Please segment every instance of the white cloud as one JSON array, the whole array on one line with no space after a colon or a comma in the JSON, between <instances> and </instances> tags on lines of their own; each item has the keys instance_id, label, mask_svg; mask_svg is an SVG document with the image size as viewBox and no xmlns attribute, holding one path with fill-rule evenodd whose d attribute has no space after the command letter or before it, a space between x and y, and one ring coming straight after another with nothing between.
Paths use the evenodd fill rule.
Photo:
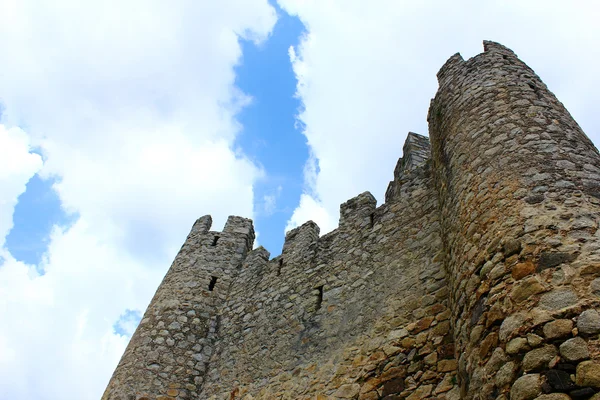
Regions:
<instances>
[{"instance_id":1,"label":"white cloud","mask_svg":"<svg viewBox=\"0 0 600 400\"><path fill-rule=\"evenodd\" d=\"M466 0L457 2L380 0L368 2L361 1L279 0L280 5L288 12L299 17L307 28L307 34L297 49L290 49L290 57L298 80L297 93L305 107L299 116L318 170L309 167L306 173L306 193L287 226L294 226L308 220L338 220L340 204L366 190L371 191L381 202L408 131L427 134L426 117L430 100L437 90L436 72L450 56L460 51L465 59L483 51L482 40L495 40L511 48L540 75L596 143L600 143L596 106L600 100L599 79L595 67L600 61L597 43L600 39L595 16L600 10L600 3L592 0L571 3L541 0L520 2ZM321 221L322 233L334 227Z\"/></svg>"},{"instance_id":2,"label":"white cloud","mask_svg":"<svg viewBox=\"0 0 600 400\"><path fill-rule=\"evenodd\" d=\"M277 210L277 203L283 189L283 188L280 184L276 189L267 194L263 195L263 202L262 206L265 216L270 216L274 214Z\"/></svg>"},{"instance_id":3,"label":"white cloud","mask_svg":"<svg viewBox=\"0 0 600 400\"><path fill-rule=\"evenodd\" d=\"M291 218L288 222L285 229L286 232L296 227L301 225L310 220L317 223L320 229L321 233L325 233L334 229L337 227L337 220L332 218L320 201L316 200L311 196L306 194L302 194L300 200L298 208L295 211Z\"/></svg>"},{"instance_id":4,"label":"white cloud","mask_svg":"<svg viewBox=\"0 0 600 400\"><path fill-rule=\"evenodd\" d=\"M30 159L9 192L11 204L0 207L0 237L4 240L18 194L24 190L24 184L41 167L41 175L57 177L55 188L65 209L80 216L69 230L54 229L41 271L15 260L5 249L1 250L0 291L0 398L91 399L99 398L129 338L114 333L113 326L127 310L143 310L196 217L211 212L218 231L229 214L253 215L253 184L264 172L234 146L239 127L234 115L251 99L234 87L234 67L240 60L239 36L259 42L268 36L275 22L275 13L266 0L188 1L173 3L146 0L90 2L69 0L37 1L7 0L0 3L0 54L4 55L0 72L0 99L6 107L2 121L11 127L12 142L21 143L18 154ZM28 154L28 141L44 153L44 163ZM5 132L0 130L0 152L4 151ZM4 197L4 176L0 185Z\"/></svg>"}]
</instances>

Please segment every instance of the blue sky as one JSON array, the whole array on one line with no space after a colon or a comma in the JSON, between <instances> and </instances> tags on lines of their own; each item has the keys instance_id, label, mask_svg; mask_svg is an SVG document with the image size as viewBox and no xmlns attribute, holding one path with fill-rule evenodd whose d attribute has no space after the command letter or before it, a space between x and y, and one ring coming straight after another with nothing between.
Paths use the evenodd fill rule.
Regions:
<instances>
[{"instance_id":1,"label":"blue sky","mask_svg":"<svg viewBox=\"0 0 600 400\"><path fill-rule=\"evenodd\" d=\"M600 82L595 67L600 61L600 32L594 17L600 11L596 1L580 1L575 7L560 1L511 2L462 0L458 2L378 0L374 1L264 0L182 1L171 5L159 0L93 1L57 0L0 1L0 194L0 321L13 321L0 327L0 399L98 399L144 310L197 216L212 214L214 230L220 230L229 214L253 217L260 242L274 255L280 253L285 231L312 218L324 233L336 228L340 203L368 189L381 201L408 130L427 134L426 110L437 88L435 74L448 57L459 51L466 59L482 51L482 39L496 40L510 47L539 74L597 145L600 141L596 106L600 101Z\"/></svg>"},{"instance_id":2,"label":"blue sky","mask_svg":"<svg viewBox=\"0 0 600 400\"><path fill-rule=\"evenodd\" d=\"M308 157L308 149L305 138L297 126L296 119L301 107L299 99L294 96L296 91L296 81L288 53L289 46L297 46L304 31L304 27L298 18L289 15L272 3L278 10L278 19L268 40L258 47L249 41L242 42L243 60L236 69L236 85L243 91L251 95L254 100L239 114L238 119L243 128L237 143L252 159L261 164L267 173L264 179L258 181L254 187L254 222L259 233L259 243L269 250L272 256L278 255L282 249L284 237L284 229L296 206L303 189L303 169Z\"/></svg>"}]
</instances>

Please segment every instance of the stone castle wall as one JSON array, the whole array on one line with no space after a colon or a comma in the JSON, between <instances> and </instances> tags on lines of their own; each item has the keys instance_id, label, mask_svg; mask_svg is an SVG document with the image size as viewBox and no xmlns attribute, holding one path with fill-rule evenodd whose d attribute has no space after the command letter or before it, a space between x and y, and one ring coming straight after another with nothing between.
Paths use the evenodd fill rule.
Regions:
<instances>
[{"instance_id":1,"label":"stone castle wall","mask_svg":"<svg viewBox=\"0 0 600 400\"><path fill-rule=\"evenodd\" d=\"M563 106L532 71L508 49L494 42L484 42L484 52L466 61L456 54L438 72L439 88L428 113L431 149L427 138L410 132L381 207L368 191L341 205L339 228L321 237L317 226L311 221L287 233L282 255L272 259L263 247L251 250L254 236L251 220L231 216L223 232L210 232L210 217L199 218L154 297L113 376L102 399L109 400L240 399L479 399L550 400L587 399L600 391L600 267L600 242L597 229L600 217L600 155Z\"/></svg>"},{"instance_id":2,"label":"stone castle wall","mask_svg":"<svg viewBox=\"0 0 600 400\"><path fill-rule=\"evenodd\" d=\"M221 328L222 338L212 359L214 365L201 393L200 398L227 398L232 392L244 397L292 399L326 397L377 399L396 392L410 392L422 385L430 394L445 377L446 386L438 388L440 393L450 390L456 364L446 301L447 285L443 269L436 198L429 167L411 170L402 169L396 180L405 179L404 185L383 205L375 209L376 201L370 193L364 193L342 205L340 227L320 238L317 227L312 221L288 232L282 255L268 262L268 252L261 248L255 250L232 285L230 296L223 307Z\"/></svg>"}]
</instances>

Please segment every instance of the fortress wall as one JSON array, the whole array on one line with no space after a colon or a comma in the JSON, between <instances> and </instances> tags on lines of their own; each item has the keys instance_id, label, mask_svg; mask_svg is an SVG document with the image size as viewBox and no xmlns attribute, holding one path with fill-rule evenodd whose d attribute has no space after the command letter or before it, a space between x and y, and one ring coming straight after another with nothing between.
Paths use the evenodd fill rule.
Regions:
<instances>
[{"instance_id":1,"label":"fortress wall","mask_svg":"<svg viewBox=\"0 0 600 400\"><path fill-rule=\"evenodd\" d=\"M450 282L450 304L459 365L459 380L462 398L530 400L543 393L563 392L575 399L588 398L600 389L600 365L585 359L600 361L600 317L597 312L600 288L600 243L598 239L600 163L598 152L566 110L535 73L506 48L493 42L484 42L485 52L465 62L460 55L453 56L438 73L439 88L428 115L433 157L433 169L440 202L440 213L446 268Z\"/></svg>"},{"instance_id":2,"label":"fortress wall","mask_svg":"<svg viewBox=\"0 0 600 400\"><path fill-rule=\"evenodd\" d=\"M395 180L412 176L385 204L375 210L375 200L370 193L364 193L341 205L340 228L322 237L318 237L318 228L312 221L289 232L281 256L269 261L265 249L257 249L248 257L239 276L234 281L222 315L217 349L210 362L210 370L199 398L220 399L306 399L349 398L370 399L407 397L412 400L429 395L445 398L454 386L456 365L447 304L447 286L442 264L437 205L429 168L422 167L412 171L398 172Z\"/></svg>"},{"instance_id":3,"label":"fortress wall","mask_svg":"<svg viewBox=\"0 0 600 400\"><path fill-rule=\"evenodd\" d=\"M536 75L512 51L494 42L484 42L484 52L466 61L457 53L438 72L439 88L428 113L431 144L422 136L410 132L381 207L369 192L361 194L340 206L340 228L320 238L318 226L311 221L287 233L282 255L273 259L263 247L251 251L254 237L251 220L231 216L222 232L210 232L210 216L198 219L146 312L102 397L107 400L264 399L415 399L584 400L600 392L600 185L600 155L567 111Z\"/></svg>"},{"instance_id":4,"label":"fortress wall","mask_svg":"<svg viewBox=\"0 0 600 400\"><path fill-rule=\"evenodd\" d=\"M223 232L209 232L212 221L209 215L197 220L153 298L117 367L102 398L108 400L157 400L198 398L197 393L202 384L209 360L213 352L213 344L219 324L218 310L224 301L233 277L253 244L254 234L251 220L239 217L229 217Z\"/></svg>"}]
</instances>

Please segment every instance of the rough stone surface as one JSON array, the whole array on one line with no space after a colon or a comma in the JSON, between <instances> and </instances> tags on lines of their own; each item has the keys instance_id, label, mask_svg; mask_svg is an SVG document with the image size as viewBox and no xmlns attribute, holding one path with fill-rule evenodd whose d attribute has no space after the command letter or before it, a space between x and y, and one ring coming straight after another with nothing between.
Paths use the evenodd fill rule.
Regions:
<instances>
[{"instance_id":1,"label":"rough stone surface","mask_svg":"<svg viewBox=\"0 0 600 400\"><path fill-rule=\"evenodd\" d=\"M587 343L585 340L580 337L576 337L568 340L561 344L559 350L562 357L567 361L571 362L580 361L589 358L590 356Z\"/></svg>"},{"instance_id":2,"label":"rough stone surface","mask_svg":"<svg viewBox=\"0 0 600 400\"><path fill-rule=\"evenodd\" d=\"M529 350L530 350L530 347L527 339L522 337L518 337L511 340L511 341L507 343L506 348L506 352L509 354L515 354Z\"/></svg>"},{"instance_id":3,"label":"rough stone surface","mask_svg":"<svg viewBox=\"0 0 600 400\"><path fill-rule=\"evenodd\" d=\"M576 379L575 383L579 386L588 386L593 387L600 388L600 364L593 361L585 361L578 364L576 371Z\"/></svg>"},{"instance_id":4,"label":"rough stone surface","mask_svg":"<svg viewBox=\"0 0 600 400\"><path fill-rule=\"evenodd\" d=\"M597 311L593 309L589 309L581 313L577 321L577 327L579 332L584 335L589 335L598 334L600 331L600 315Z\"/></svg>"},{"instance_id":5,"label":"rough stone surface","mask_svg":"<svg viewBox=\"0 0 600 400\"><path fill-rule=\"evenodd\" d=\"M513 385L510 392L510 400L530 400L534 399L541 394L541 386L542 382L539 374L527 374L517 379Z\"/></svg>"},{"instance_id":6,"label":"rough stone surface","mask_svg":"<svg viewBox=\"0 0 600 400\"><path fill-rule=\"evenodd\" d=\"M578 298L576 294L573 290L569 289L557 289L543 295L540 300L540 305L545 308L552 310L557 310L568 307L573 305L577 302Z\"/></svg>"},{"instance_id":7,"label":"rough stone surface","mask_svg":"<svg viewBox=\"0 0 600 400\"><path fill-rule=\"evenodd\" d=\"M570 397L574 400L584 400L588 399L595 394L595 390L593 388L589 387L586 387L582 388L578 388L573 390L569 392Z\"/></svg>"},{"instance_id":8,"label":"rough stone surface","mask_svg":"<svg viewBox=\"0 0 600 400\"><path fill-rule=\"evenodd\" d=\"M555 346L551 345L545 345L545 346L532 350L525 354L523 361L523 368L525 371L538 370L542 369L548 365L556 356L558 352Z\"/></svg>"},{"instance_id":9,"label":"rough stone surface","mask_svg":"<svg viewBox=\"0 0 600 400\"><path fill-rule=\"evenodd\" d=\"M103 395L102 400L331 399L387 400L433 398L441 400L476 399L556 400L564 398L586 399L600 389L600 319L596 311L600 289L600 154L567 111L534 72L506 47L486 40L483 53L465 61L458 53L445 62L437 75L439 87L428 112L429 138L410 132L381 206L368 191L341 204L339 227L321 237L318 226L311 221L287 233L282 254L274 258L262 247L253 250L254 234L251 220L231 216L222 232L210 231L210 216L198 219L147 309ZM571 375L578 386L570 387Z\"/></svg>"},{"instance_id":10,"label":"rough stone surface","mask_svg":"<svg viewBox=\"0 0 600 400\"><path fill-rule=\"evenodd\" d=\"M560 319L548 323L544 325L543 331L544 335L547 340L552 340L562 338L570 335L573 328L573 321L566 319Z\"/></svg>"},{"instance_id":11,"label":"rough stone surface","mask_svg":"<svg viewBox=\"0 0 600 400\"><path fill-rule=\"evenodd\" d=\"M571 400L570 396L564 393L552 393L550 394L544 394L539 396L534 400Z\"/></svg>"},{"instance_id":12,"label":"rough stone surface","mask_svg":"<svg viewBox=\"0 0 600 400\"><path fill-rule=\"evenodd\" d=\"M508 362L502 366L498 371L495 378L496 384L498 387L502 387L513 382L517 368L517 364L514 362Z\"/></svg>"},{"instance_id":13,"label":"rough stone surface","mask_svg":"<svg viewBox=\"0 0 600 400\"><path fill-rule=\"evenodd\" d=\"M575 388L575 383L570 379L570 374L564 371L555 369L551 369L545 373L547 383L554 389L560 391L566 391L571 390Z\"/></svg>"}]
</instances>

